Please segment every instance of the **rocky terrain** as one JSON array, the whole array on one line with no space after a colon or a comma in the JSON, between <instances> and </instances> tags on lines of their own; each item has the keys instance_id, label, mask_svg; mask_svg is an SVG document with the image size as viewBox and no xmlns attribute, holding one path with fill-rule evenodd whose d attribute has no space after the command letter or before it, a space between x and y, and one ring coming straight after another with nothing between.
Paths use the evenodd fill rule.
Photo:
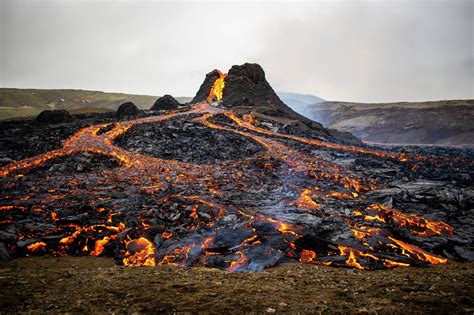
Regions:
<instances>
[{"instance_id":1,"label":"rocky terrain","mask_svg":"<svg viewBox=\"0 0 474 315\"><path fill-rule=\"evenodd\" d=\"M205 300L204 291L191 282L204 278L203 270L216 269L216 277L226 278L227 272L264 272L259 281L293 286L280 279L292 274L307 275L311 280L294 283L299 286L311 285L320 280L332 290L324 299L329 305L309 309L314 311L341 310L357 307L359 311L379 310L377 302L356 303L355 295L360 294L368 301L372 296L367 290L381 279L393 279L394 287L407 280L416 294L439 287L452 299L445 309L462 311L471 309L470 292L458 275L472 277L470 261L474 261L474 152L466 148L451 148L402 146L388 149L364 144L352 135L329 129L296 113L280 100L267 81L263 69L255 63L232 67L226 74L216 70L209 72L191 104L180 105L169 95L157 101L153 110L142 110L132 102L123 103L116 113L72 115L62 110L45 111L34 120L0 123L0 260L14 259L40 266L49 260L21 258L35 256L106 256L120 266L195 267L189 271L190 279L182 290L200 289L191 297ZM39 276L44 282L56 279L27 270L16 279L11 276L22 268L21 262L2 263L6 288L11 285L17 299L9 305L14 309L23 306L36 311L54 308L54 300L44 304L22 304L25 295L17 290L19 284L32 282ZM266 305L260 290L252 309L274 312L291 305L282 298L287 291L282 290ZM421 294L419 299L399 292L382 281L392 298L380 309L393 310L390 306L396 298L427 303L434 299ZM72 293L67 299L79 304L77 311L109 311L122 309L114 297L109 309L85 306ZM183 300L183 304L169 302L153 305L165 311L186 310L190 300ZM353 280L364 270L385 270L368 282ZM460 283L447 291L438 278L441 271ZM330 300L341 289L348 302L337 307ZM94 265L92 278L104 271L113 279L120 276L112 268L98 269ZM336 267L342 271L327 271L342 285L331 284L332 280L316 270ZM244 284L243 291L257 289L246 281L254 276L234 276ZM419 280L430 275L429 285L412 283L411 274ZM431 266L439 268L428 271L399 271ZM148 271L137 277L132 270L128 273L138 284ZM78 265L94 264L99 260L75 260ZM83 271L68 270L66 274L76 278ZM158 269L157 273L180 273L171 269ZM94 295L94 288L88 286L85 296ZM288 263L290 268L266 269ZM212 294L227 297L225 289ZM128 295L135 305L141 305L134 296ZM454 267L439 267L455 261ZM182 287L172 287L173 296ZM355 281L356 289L350 290L351 281Z\"/></svg>"},{"instance_id":2,"label":"rocky terrain","mask_svg":"<svg viewBox=\"0 0 474 315\"><path fill-rule=\"evenodd\" d=\"M370 104L343 102L325 102L309 105L300 105L296 110L307 117L322 123L325 127L350 132L365 141L386 144L416 144L439 145L474 145L474 130L472 122L474 121L474 100L452 100L448 101L426 102L410 102Z\"/></svg>"},{"instance_id":3,"label":"rocky terrain","mask_svg":"<svg viewBox=\"0 0 474 315\"><path fill-rule=\"evenodd\" d=\"M369 143L389 144L446 145L462 145L473 146L474 132L471 126L474 119L474 104L472 100L457 100L430 102L409 102L370 104L359 103L326 101L316 96L285 92L277 92L277 97L294 111L309 119L321 123L324 127L342 132L348 132ZM74 114L113 112L119 105L127 101L132 102L142 109L151 109L160 98L156 96L131 95L127 94L77 90L45 90L23 89L5 89L0 89L0 120L13 119L24 117L33 117L46 109L65 109ZM176 103L171 102L168 94L161 98L161 110L176 109L178 105L191 101L192 97L178 97ZM195 99L204 100L207 96L206 91L212 86L213 80L219 76L210 72L210 76ZM238 101L239 106L244 106L247 101L243 99L243 103ZM277 101L273 97L272 102Z\"/></svg>"}]
</instances>

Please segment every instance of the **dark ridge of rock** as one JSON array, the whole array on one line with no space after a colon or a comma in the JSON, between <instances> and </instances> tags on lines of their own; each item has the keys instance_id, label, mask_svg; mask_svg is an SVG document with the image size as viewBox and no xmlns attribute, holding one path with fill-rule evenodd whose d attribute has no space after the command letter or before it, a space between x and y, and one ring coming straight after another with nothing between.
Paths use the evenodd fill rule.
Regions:
<instances>
[{"instance_id":1,"label":"dark ridge of rock","mask_svg":"<svg viewBox=\"0 0 474 315\"><path fill-rule=\"evenodd\" d=\"M43 176L56 174L60 174L64 176L69 176L81 173L94 172L106 169L111 169L119 166L118 160L104 155L94 153L85 152L81 153L78 153L68 156L59 157L48 161L39 167L30 169L25 173L34 176Z\"/></svg>"},{"instance_id":2,"label":"dark ridge of rock","mask_svg":"<svg viewBox=\"0 0 474 315\"><path fill-rule=\"evenodd\" d=\"M173 96L167 94L157 99L154 104L151 108L151 110L174 110L179 108L180 104Z\"/></svg>"},{"instance_id":3,"label":"dark ridge of rock","mask_svg":"<svg viewBox=\"0 0 474 315\"><path fill-rule=\"evenodd\" d=\"M170 160L175 160L200 164L208 162L214 162L234 160L238 160L255 155L264 151L260 144L253 140L231 132L218 130L207 127L195 122L185 122L189 117L182 117L164 122L148 123L136 125L120 136L116 139L115 143L128 151L138 152L142 154Z\"/></svg>"},{"instance_id":4,"label":"dark ridge of rock","mask_svg":"<svg viewBox=\"0 0 474 315\"><path fill-rule=\"evenodd\" d=\"M36 121L42 124L52 124L65 123L69 122L74 121L74 117L67 111L63 109L59 110L45 110L40 113L36 118Z\"/></svg>"},{"instance_id":5,"label":"dark ridge of rock","mask_svg":"<svg viewBox=\"0 0 474 315\"><path fill-rule=\"evenodd\" d=\"M219 71L215 69L207 74L204 81L201 85L198 91L195 96L192 100L191 103L196 103L206 101L210 91L216 79L220 77L219 72Z\"/></svg>"},{"instance_id":6,"label":"dark ridge of rock","mask_svg":"<svg viewBox=\"0 0 474 315\"><path fill-rule=\"evenodd\" d=\"M350 132L363 140L376 143L414 145L424 144L429 145L465 145L474 146L474 130L471 125L474 120L474 100L442 100L438 101L416 102L381 103L326 102L310 105L299 106L298 110L310 118L322 123L325 127Z\"/></svg>"},{"instance_id":7,"label":"dark ridge of rock","mask_svg":"<svg viewBox=\"0 0 474 315\"><path fill-rule=\"evenodd\" d=\"M133 116L137 115L140 111L136 105L132 102L127 102L122 104L121 104L117 110L117 115L119 118L127 116Z\"/></svg>"},{"instance_id":8,"label":"dark ridge of rock","mask_svg":"<svg viewBox=\"0 0 474 315\"><path fill-rule=\"evenodd\" d=\"M115 113L86 113L82 114L73 115L74 120L70 122L57 124L46 124L38 123L35 119L31 119L7 121L0 121L0 168L14 161L31 157L49 151L61 148L65 140L81 129L92 124L99 124L115 122L117 119Z\"/></svg>"}]
</instances>

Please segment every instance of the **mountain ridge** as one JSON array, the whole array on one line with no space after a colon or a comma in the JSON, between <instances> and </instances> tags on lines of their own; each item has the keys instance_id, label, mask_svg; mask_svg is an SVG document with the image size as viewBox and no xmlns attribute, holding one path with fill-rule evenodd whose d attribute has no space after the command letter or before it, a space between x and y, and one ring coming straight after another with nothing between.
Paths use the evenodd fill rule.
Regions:
<instances>
[{"instance_id":1,"label":"mountain ridge","mask_svg":"<svg viewBox=\"0 0 474 315\"><path fill-rule=\"evenodd\" d=\"M412 102L380 103L326 102L303 106L299 109L300 113L319 122L328 128L332 128L342 131L350 132L364 141L368 142L392 144L437 145L474 145L474 130L471 126L474 119L474 100L441 100L440 101Z\"/></svg>"}]
</instances>

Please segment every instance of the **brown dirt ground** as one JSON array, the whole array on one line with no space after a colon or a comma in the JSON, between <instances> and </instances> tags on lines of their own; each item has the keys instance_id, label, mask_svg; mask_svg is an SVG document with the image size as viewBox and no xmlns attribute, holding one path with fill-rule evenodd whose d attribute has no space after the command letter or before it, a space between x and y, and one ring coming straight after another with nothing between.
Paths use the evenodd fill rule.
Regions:
<instances>
[{"instance_id":1,"label":"brown dirt ground","mask_svg":"<svg viewBox=\"0 0 474 315\"><path fill-rule=\"evenodd\" d=\"M426 268L404 268L376 271L363 271L297 264L286 264L257 273L234 273L213 269L198 267L186 269L142 267L135 268L116 266L110 258L79 257L54 258L50 256L18 259L0 263L0 313L26 312L31 313L59 313L70 312L79 313L116 312L120 313L137 312L154 313L199 312L227 314L248 312L269 313L281 312L318 313L470 313L474 313L474 263L465 264L457 263Z\"/></svg>"}]
</instances>

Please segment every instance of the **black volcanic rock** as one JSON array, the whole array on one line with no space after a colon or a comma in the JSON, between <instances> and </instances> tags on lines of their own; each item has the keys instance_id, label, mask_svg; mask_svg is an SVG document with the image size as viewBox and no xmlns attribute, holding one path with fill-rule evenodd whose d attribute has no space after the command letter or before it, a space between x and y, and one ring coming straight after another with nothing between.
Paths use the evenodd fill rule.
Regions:
<instances>
[{"instance_id":1,"label":"black volcanic rock","mask_svg":"<svg viewBox=\"0 0 474 315\"><path fill-rule=\"evenodd\" d=\"M105 169L111 169L116 167L119 165L118 161L102 155L93 153L84 152L82 153L77 153L70 156L52 159L37 168L33 168L30 172L34 172L36 176L47 176L56 173L64 175L73 175L79 173L84 173L97 171Z\"/></svg>"},{"instance_id":2,"label":"black volcanic rock","mask_svg":"<svg viewBox=\"0 0 474 315\"><path fill-rule=\"evenodd\" d=\"M157 99L154 104L151 108L151 110L173 110L178 109L178 108L180 104L175 98L170 95L167 94Z\"/></svg>"},{"instance_id":3,"label":"black volcanic rock","mask_svg":"<svg viewBox=\"0 0 474 315\"><path fill-rule=\"evenodd\" d=\"M0 242L0 260L7 260L11 259L11 257L4 243L2 242Z\"/></svg>"},{"instance_id":4,"label":"black volcanic rock","mask_svg":"<svg viewBox=\"0 0 474 315\"><path fill-rule=\"evenodd\" d=\"M70 122L74 120L74 117L67 111L63 109L61 110L47 110L43 111L36 117L36 121L42 124L53 124Z\"/></svg>"},{"instance_id":5,"label":"black volcanic rock","mask_svg":"<svg viewBox=\"0 0 474 315\"><path fill-rule=\"evenodd\" d=\"M268 83L265 78L265 74L264 71L260 65L251 63L246 63L243 65L235 65L229 70L228 75L233 76L245 77L247 79L251 81L255 84L264 83L268 84Z\"/></svg>"},{"instance_id":6,"label":"black volcanic rock","mask_svg":"<svg viewBox=\"0 0 474 315\"><path fill-rule=\"evenodd\" d=\"M132 116L136 115L140 112L137 106L132 102L128 102L121 104L117 110L117 115L120 119L120 117L128 116Z\"/></svg>"},{"instance_id":7,"label":"black volcanic rock","mask_svg":"<svg viewBox=\"0 0 474 315\"><path fill-rule=\"evenodd\" d=\"M265 78L264 70L257 64L247 63L241 66L235 65L229 70L228 75L225 80L225 84L223 92L223 97L222 101L224 106L228 107L245 106L263 106L277 109L287 107L279 98Z\"/></svg>"},{"instance_id":8,"label":"black volcanic rock","mask_svg":"<svg viewBox=\"0 0 474 315\"><path fill-rule=\"evenodd\" d=\"M216 130L202 125L195 122L185 122L189 117L184 117L169 120L165 123L161 122L140 124L133 127L116 139L115 143L128 151L139 152L143 154L160 158L200 164L211 162L235 160L239 160L262 152L265 150L255 141L229 131Z\"/></svg>"}]
</instances>

